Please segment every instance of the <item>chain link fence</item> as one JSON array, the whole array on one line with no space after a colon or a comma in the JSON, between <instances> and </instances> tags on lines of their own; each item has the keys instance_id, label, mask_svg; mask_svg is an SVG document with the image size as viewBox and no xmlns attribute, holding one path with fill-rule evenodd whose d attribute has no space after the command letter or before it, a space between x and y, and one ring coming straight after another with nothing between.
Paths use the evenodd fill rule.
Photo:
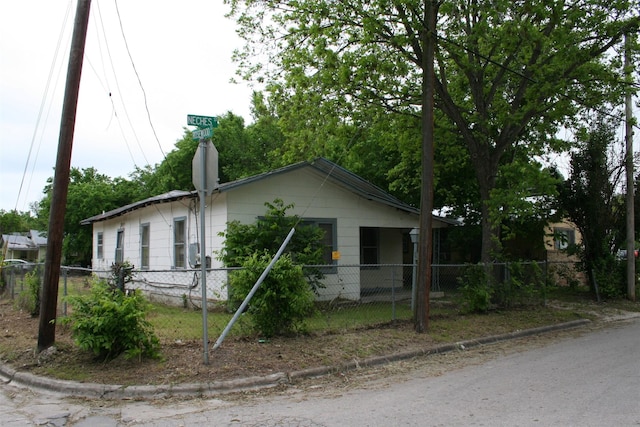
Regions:
<instances>
[{"instance_id":1,"label":"chain link fence","mask_svg":"<svg viewBox=\"0 0 640 427\"><path fill-rule=\"evenodd\" d=\"M316 290L316 312L306 321L310 330L337 331L411 319L415 304L416 284L416 266L409 264L381 265L308 266L323 271L322 286ZM161 340L191 340L201 338L203 329L202 314L203 291L201 270L132 270L131 281L122 285L126 290L139 289L152 304L149 319L159 332ZM572 285L583 282L574 262L520 262L516 263L493 264L488 268L496 285L503 290L507 287L527 287L527 301L519 299L517 303L541 305L545 303L545 287L551 285ZM16 304L27 306L34 303L35 293L41 289L44 266L39 264L2 267L0 289L3 298L13 299ZM209 269L206 273L206 289L207 317L209 336L213 338L221 333L233 314L227 309L228 279L234 269ZM432 304L460 302L462 288L468 278L467 271L474 267L467 264L437 264L432 266L432 284L430 294ZM86 294L90 291L92 282L98 278L115 280L111 271L100 271L64 266L61 270L58 294L58 316L66 316L70 311L66 296ZM231 334L242 335L251 334L249 321L242 318Z\"/></svg>"}]
</instances>

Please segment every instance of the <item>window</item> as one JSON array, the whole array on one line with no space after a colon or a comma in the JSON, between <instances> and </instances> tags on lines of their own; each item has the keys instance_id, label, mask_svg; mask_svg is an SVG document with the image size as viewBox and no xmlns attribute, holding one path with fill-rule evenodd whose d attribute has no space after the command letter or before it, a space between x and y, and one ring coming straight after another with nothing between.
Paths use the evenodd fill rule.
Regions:
<instances>
[{"instance_id":1,"label":"window","mask_svg":"<svg viewBox=\"0 0 640 427\"><path fill-rule=\"evenodd\" d=\"M371 227L361 227L360 232L361 264L379 264L379 229Z\"/></svg>"},{"instance_id":2,"label":"window","mask_svg":"<svg viewBox=\"0 0 640 427\"><path fill-rule=\"evenodd\" d=\"M97 249L96 258L98 259L102 259L104 258L103 249L103 232L98 232L96 237L97 243Z\"/></svg>"},{"instance_id":3,"label":"window","mask_svg":"<svg viewBox=\"0 0 640 427\"><path fill-rule=\"evenodd\" d=\"M310 225L318 227L324 231L324 235L321 243L323 246L323 254L322 265L335 265L338 263L333 258L333 252L337 250L336 219L304 219L302 222L303 225L308 226ZM335 267L321 268L322 273L326 274L335 273L337 272Z\"/></svg>"},{"instance_id":4,"label":"window","mask_svg":"<svg viewBox=\"0 0 640 427\"><path fill-rule=\"evenodd\" d=\"M567 228L554 228L554 246L556 250L562 250L567 249L569 245L575 244L575 230Z\"/></svg>"},{"instance_id":5,"label":"window","mask_svg":"<svg viewBox=\"0 0 640 427\"><path fill-rule=\"evenodd\" d=\"M174 219L174 268L186 268L186 227L185 223L186 221L184 217Z\"/></svg>"},{"instance_id":6,"label":"window","mask_svg":"<svg viewBox=\"0 0 640 427\"><path fill-rule=\"evenodd\" d=\"M122 229L117 231L117 237L115 255L115 262L118 263L122 263L124 260L123 252L124 238L124 229L123 231Z\"/></svg>"},{"instance_id":7,"label":"window","mask_svg":"<svg viewBox=\"0 0 640 427\"><path fill-rule=\"evenodd\" d=\"M140 253L141 259L140 264L142 269L149 269L149 252L150 230L150 225L147 223L140 226Z\"/></svg>"}]
</instances>

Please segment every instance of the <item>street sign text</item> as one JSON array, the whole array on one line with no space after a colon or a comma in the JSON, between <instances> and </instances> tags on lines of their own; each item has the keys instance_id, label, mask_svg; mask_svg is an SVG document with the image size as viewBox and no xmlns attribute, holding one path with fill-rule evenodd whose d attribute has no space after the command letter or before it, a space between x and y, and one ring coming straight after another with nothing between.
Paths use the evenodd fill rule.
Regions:
<instances>
[{"instance_id":1,"label":"street sign text","mask_svg":"<svg viewBox=\"0 0 640 427\"><path fill-rule=\"evenodd\" d=\"M214 128L218 126L217 117L204 116L192 115L187 115L187 119L188 125L192 126L196 126L200 128Z\"/></svg>"}]
</instances>

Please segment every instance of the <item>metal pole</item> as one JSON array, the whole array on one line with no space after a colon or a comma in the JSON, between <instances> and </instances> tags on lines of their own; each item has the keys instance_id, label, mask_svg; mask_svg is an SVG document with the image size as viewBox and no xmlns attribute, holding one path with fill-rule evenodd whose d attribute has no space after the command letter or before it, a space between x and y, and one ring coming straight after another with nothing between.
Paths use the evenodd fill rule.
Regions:
<instances>
[{"instance_id":1,"label":"metal pole","mask_svg":"<svg viewBox=\"0 0 640 427\"><path fill-rule=\"evenodd\" d=\"M200 252L201 274L202 308L203 340L203 362L205 365L209 364L208 343L208 315L206 269L206 247L205 238L206 234L205 221L206 198L207 190L206 161L206 153L207 145L206 140L200 139L201 157L201 180L200 203L200 222L201 226L200 235Z\"/></svg>"},{"instance_id":2,"label":"metal pole","mask_svg":"<svg viewBox=\"0 0 640 427\"><path fill-rule=\"evenodd\" d=\"M413 244L412 281L412 289L411 310L415 319L415 312L417 292L417 286L416 288L417 280L417 273L418 251L418 243L416 240Z\"/></svg>"},{"instance_id":3,"label":"metal pole","mask_svg":"<svg viewBox=\"0 0 640 427\"><path fill-rule=\"evenodd\" d=\"M224 339L238 318L244 311L249 302L274 265L282 254L288 243L292 237L296 228L292 228L274 257L270 263L265 269L262 274L258 279L251 290L230 321L216 342L213 348L215 350L221 345Z\"/></svg>"}]
</instances>

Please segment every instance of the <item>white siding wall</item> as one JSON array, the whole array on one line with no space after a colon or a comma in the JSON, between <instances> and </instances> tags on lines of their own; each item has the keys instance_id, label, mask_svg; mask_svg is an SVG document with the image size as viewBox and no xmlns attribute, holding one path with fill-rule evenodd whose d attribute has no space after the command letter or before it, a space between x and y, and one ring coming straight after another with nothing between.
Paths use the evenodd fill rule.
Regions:
<instances>
[{"instance_id":1,"label":"white siding wall","mask_svg":"<svg viewBox=\"0 0 640 427\"><path fill-rule=\"evenodd\" d=\"M219 233L225 231L227 222L237 220L243 223L251 223L266 212L265 202L271 203L277 198L282 199L286 205L294 203L294 208L287 212L304 218L325 219L336 219L337 249L341 255L337 265L352 266L360 264L360 227L380 227L380 263L402 263L402 231L418 226L418 216L359 197L308 168L300 168L284 174L277 174L223 193L216 193L207 198L206 221L206 254L212 257L212 269L221 268L222 264L216 257L224 242ZM147 280L151 285L139 282L140 286L152 294L154 283L164 286L168 283L180 283L175 295L177 299L184 291L184 284L190 284L193 272L171 271L173 264L173 222L175 218L186 217L187 241L187 255L189 244L199 242L200 228L199 199L195 198L145 207L114 219L95 223L93 227L94 238L93 265L94 270L108 270L115 259L116 238L118 229L124 229L124 258L139 268L140 264L140 225L147 222L150 227L150 270L168 270L168 275L161 277L162 273L149 274ZM374 278L362 277L359 268L350 268L347 272L338 268L338 274L327 274L320 299L346 298L359 300L361 284L366 278L365 286L392 286L382 279L382 284L373 282ZM207 280L208 295L212 298L226 298L226 273L222 278L218 273L215 279ZM96 259L97 232L103 232L103 259ZM400 267L397 274L401 277Z\"/></svg>"},{"instance_id":2,"label":"white siding wall","mask_svg":"<svg viewBox=\"0 0 640 427\"><path fill-rule=\"evenodd\" d=\"M200 224L199 201L195 199L183 199L172 203L157 204L142 208L110 220L93 223L93 271L108 271L115 260L116 239L118 230L124 230L124 259L139 269L141 264L140 241L140 226L145 223L149 224L150 237L149 268L152 272L138 274L136 286L157 299L171 299L180 301L185 291L193 282L193 271L174 270L174 244L173 227L174 219L185 218L187 258L189 244L200 242ZM226 219L225 194L211 196L207 200L207 209L205 214L206 230L206 252L212 259L212 268L222 267L214 252L221 249L222 239L217 234L225 229ZM214 276L207 274L207 296L226 299L226 291L223 287L225 280L221 280L219 274ZM103 232L103 259L97 259L97 232ZM199 286L194 299L198 299L201 294Z\"/></svg>"},{"instance_id":3,"label":"white siding wall","mask_svg":"<svg viewBox=\"0 0 640 427\"><path fill-rule=\"evenodd\" d=\"M356 265L360 263L360 227L381 227L399 229L384 231L381 235L382 252L381 261L402 263L402 239L400 229L409 229L418 226L418 215L411 214L364 199L340 187L309 169L298 169L287 174L272 176L248 186L241 187L228 194L229 220L238 220L243 223L255 222L256 217L266 212L265 202L272 202L277 198L283 199L285 206L294 202L294 208L287 212L306 218L337 218L337 248L340 253L339 265ZM327 274L324 281L326 288L320 290L321 294L320 299L332 299L339 295L341 298L360 299L360 273L358 269L350 268L347 276L338 268L338 274Z\"/></svg>"}]
</instances>

